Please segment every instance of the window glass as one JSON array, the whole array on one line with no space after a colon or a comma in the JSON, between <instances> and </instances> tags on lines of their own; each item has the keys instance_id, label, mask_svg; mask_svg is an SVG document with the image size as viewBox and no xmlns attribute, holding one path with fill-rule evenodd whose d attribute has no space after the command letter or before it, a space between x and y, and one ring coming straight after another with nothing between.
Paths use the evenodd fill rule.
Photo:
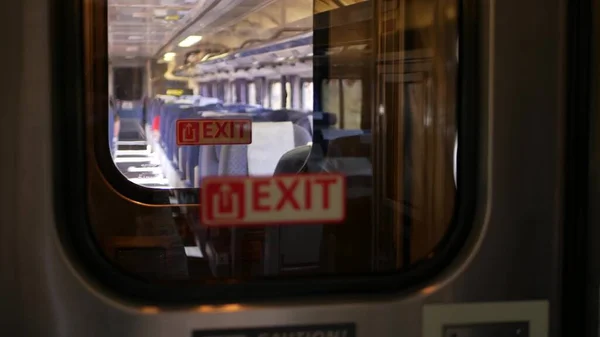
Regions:
<instances>
[{"instance_id":1,"label":"window glass","mask_svg":"<svg viewBox=\"0 0 600 337\"><path fill-rule=\"evenodd\" d=\"M105 41L109 56L112 85L96 89L104 99L88 106L87 123L94 126L88 137L86 190L91 228L104 255L122 270L157 284L215 285L259 281L266 277L293 279L297 276L353 275L407 270L437 256L436 250L453 221L457 191L454 181L454 167L459 69L455 43L459 38L457 0L397 0L394 7L384 0L349 1L277 0L258 5L250 1L246 21L233 20L234 14L217 8L208 18L199 17L204 1L186 1L187 16L163 26L130 17L130 8L108 1L108 35L88 21L98 46ZM309 179L313 173L344 178L338 194L316 196L322 203L295 200L286 192L293 187L273 183L284 174L297 179ZM226 131L193 129L193 125L245 119L253 129L250 144L199 143ZM225 183L216 190L209 189L216 176L234 179L265 177L273 197L282 202L267 206L261 191L244 194L243 185ZM190 81L201 83L200 94L165 95L165 88ZM304 27L277 31L266 18L283 6L291 10L281 27ZM272 217L246 226L237 222L248 218L250 204ZM163 19L142 0L127 0L130 4L159 21ZM341 218L325 219L325 200L340 206ZM324 191L328 183L303 180L294 193L307 193L310 183ZM302 79L300 87L278 81L283 74ZM182 68L181 56L198 49L195 60ZM283 218L282 209L305 212L294 219ZM292 97L300 97L301 112L292 111ZM162 4L166 12L180 8L182 4ZM217 225L208 223L210 216L226 221ZM236 88L232 83L247 83L247 91ZM144 67L124 67L139 59ZM84 76L107 77L92 71ZM236 104L239 94L248 104ZM108 109L104 108L107 92L110 99ZM199 23L188 27L186 23L195 20ZM180 144L193 138L194 144ZM283 103L283 88L288 95Z\"/></svg>"},{"instance_id":2,"label":"window glass","mask_svg":"<svg viewBox=\"0 0 600 337\"><path fill-rule=\"evenodd\" d=\"M224 101L228 101L228 83L225 81L219 81L217 85L217 96L220 100Z\"/></svg>"},{"instance_id":3,"label":"window glass","mask_svg":"<svg viewBox=\"0 0 600 337\"><path fill-rule=\"evenodd\" d=\"M234 87L233 83L228 82L224 82L223 86L224 90L224 101L227 103L232 103L236 102L233 100L233 93Z\"/></svg>"},{"instance_id":4,"label":"window glass","mask_svg":"<svg viewBox=\"0 0 600 337\"><path fill-rule=\"evenodd\" d=\"M277 81L275 82L271 82L270 87L269 96L270 108L275 109L281 109L282 107L282 89L281 82Z\"/></svg>"},{"instance_id":5,"label":"window glass","mask_svg":"<svg viewBox=\"0 0 600 337\"><path fill-rule=\"evenodd\" d=\"M313 109L313 85L312 81L303 81L302 84L302 91L301 95L302 99L302 107L301 105L302 110L308 111L312 111Z\"/></svg>"},{"instance_id":6,"label":"window glass","mask_svg":"<svg viewBox=\"0 0 600 337\"><path fill-rule=\"evenodd\" d=\"M361 129L362 105L363 102L362 97L362 80L344 79L340 82L342 83L344 114L344 122L343 129Z\"/></svg>"},{"instance_id":7,"label":"window glass","mask_svg":"<svg viewBox=\"0 0 600 337\"><path fill-rule=\"evenodd\" d=\"M248 85L248 104L254 105L257 104L256 98L257 98L256 86L254 82L249 82Z\"/></svg>"},{"instance_id":8,"label":"window glass","mask_svg":"<svg viewBox=\"0 0 600 337\"><path fill-rule=\"evenodd\" d=\"M327 79L322 81L322 101L323 111L332 114L336 117L335 122L333 126L339 127L341 119L340 116L341 109L340 100L340 88L338 79Z\"/></svg>"},{"instance_id":9,"label":"window glass","mask_svg":"<svg viewBox=\"0 0 600 337\"><path fill-rule=\"evenodd\" d=\"M238 91L237 93L238 86L237 88L238 84L237 82L232 82L231 85L231 102L233 103L237 103L238 101Z\"/></svg>"}]
</instances>

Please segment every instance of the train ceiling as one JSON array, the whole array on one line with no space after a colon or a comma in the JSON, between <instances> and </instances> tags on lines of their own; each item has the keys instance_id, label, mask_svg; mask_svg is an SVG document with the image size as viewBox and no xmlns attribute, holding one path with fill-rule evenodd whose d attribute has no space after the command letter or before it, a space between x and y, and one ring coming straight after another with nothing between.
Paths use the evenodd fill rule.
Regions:
<instances>
[{"instance_id":1,"label":"train ceiling","mask_svg":"<svg viewBox=\"0 0 600 337\"><path fill-rule=\"evenodd\" d=\"M108 0L109 42L109 54L112 60L138 58L161 58L166 52L174 52L177 56L178 63L182 62L186 53L198 49L216 51L234 50L274 39L284 38L312 30L312 13L326 11L360 2L366 0ZM204 38L192 47L184 48L177 45L189 35L198 35Z\"/></svg>"}]
</instances>

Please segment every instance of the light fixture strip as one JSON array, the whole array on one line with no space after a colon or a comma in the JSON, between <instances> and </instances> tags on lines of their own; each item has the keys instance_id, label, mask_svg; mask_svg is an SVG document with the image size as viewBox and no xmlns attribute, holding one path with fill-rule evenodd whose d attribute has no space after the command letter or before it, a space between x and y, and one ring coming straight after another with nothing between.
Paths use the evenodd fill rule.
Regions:
<instances>
[{"instance_id":1,"label":"light fixture strip","mask_svg":"<svg viewBox=\"0 0 600 337\"><path fill-rule=\"evenodd\" d=\"M190 35L192 36L189 36L183 40L177 45L180 47L189 47L197 43L202 40L202 36Z\"/></svg>"}]
</instances>

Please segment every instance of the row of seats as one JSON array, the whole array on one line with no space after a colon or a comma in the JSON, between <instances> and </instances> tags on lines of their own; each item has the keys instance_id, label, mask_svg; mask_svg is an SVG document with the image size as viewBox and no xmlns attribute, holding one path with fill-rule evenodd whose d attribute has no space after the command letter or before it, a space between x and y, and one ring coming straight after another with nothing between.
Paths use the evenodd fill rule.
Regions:
<instances>
[{"instance_id":1,"label":"row of seats","mask_svg":"<svg viewBox=\"0 0 600 337\"><path fill-rule=\"evenodd\" d=\"M176 143L176 121L183 118L201 118L210 112L211 116L221 115L225 118L233 117L237 114L252 118L254 122L291 122L293 126L290 134L294 134L294 144L303 145L310 141L319 145L323 153L327 152L327 148L329 141L340 137L361 134L362 130L341 130L330 127L336 122L335 115L321 112L315 113L309 113L291 110L274 110L264 109L259 106L238 104L223 105L218 103L202 106L197 106L174 104L165 104L157 100L148 103L146 110L146 121L153 121L153 127L160 136L160 144L167 160L179 176L180 184L175 181L175 187L199 187L201 182L199 177L218 174L218 168L221 152L225 150L228 155L234 151L247 151L239 147L229 147L203 146L198 147L194 146L179 147ZM245 169L237 168L231 168L235 165L243 165L244 160L227 160L223 163L223 170L229 174ZM277 146L279 142L274 142L271 146Z\"/></svg>"},{"instance_id":2,"label":"row of seats","mask_svg":"<svg viewBox=\"0 0 600 337\"><path fill-rule=\"evenodd\" d=\"M370 235L371 227L364 224L371 224L371 213L364 210L371 208L372 197L371 134L363 134L346 135L330 140L328 153L322 153L318 144L309 144L295 147L287 152L277 161L273 175L332 172L341 173L346 176L346 220L344 224L331 226L313 224L288 226L248 227L243 226L220 229L207 228L196 222L191 223L198 227L193 231L201 235L201 248L208 260L216 277L252 277L252 275L278 275L303 273L309 270L321 272L362 272L368 270L371 261L369 255L361 252L370 251L372 244L361 239ZM218 175L251 175L249 161L253 159L247 146L222 146Z\"/></svg>"},{"instance_id":3,"label":"row of seats","mask_svg":"<svg viewBox=\"0 0 600 337\"><path fill-rule=\"evenodd\" d=\"M265 122L280 123L287 122L292 124L289 134L294 136L287 143L298 147L312 141L319 146L322 153L326 153L329 141L344 136L360 134L362 130L341 130L330 127L335 123L335 115L320 112L316 113L309 113L291 110L268 110L256 105L233 104L225 105L218 103L201 106L196 106L187 104L165 103L158 99L144 100L143 110L145 115L140 119L153 128L159 136L159 143L164 155L163 168L165 172L173 171L177 174L172 175L169 180L174 187L199 187L203 176L226 174L244 174L249 173L247 156L242 155L248 152L248 148L241 146L190 146L178 147L176 141L176 121L183 118L203 118L207 114L228 118L240 115L252 118L255 123ZM113 142L113 128L114 113L111 109L110 113L109 146L113 154L115 150ZM219 166L222 150L226 153L222 166L220 173ZM286 145L274 140L269 146L276 147ZM271 151L279 156L281 152ZM279 158L271 158L272 161Z\"/></svg>"},{"instance_id":4,"label":"row of seats","mask_svg":"<svg viewBox=\"0 0 600 337\"><path fill-rule=\"evenodd\" d=\"M217 231L204 227L193 216L189 223L198 237L202 252L208 259L216 276L229 276L245 272L241 271L249 253L245 249L251 240L259 240L263 248L262 264L250 263L245 265L263 268L260 272L269 275L285 273L289 270L299 271L303 268L322 268L332 271L332 262L339 269L349 270L356 268L343 259L335 261L336 252L351 250L353 245L362 245L366 243L338 239L340 235L355 235L366 227L359 224L370 223L367 212L362 212L371 200L370 137L361 130L341 130L330 127L335 123L335 116L327 113L307 113L288 110L269 111L255 106L213 104L209 106L195 106L176 104L165 104L157 100L146 105L146 121L160 119L158 126L154 125L158 134L164 164L172 166L182 184L176 187L200 187L202 177L220 175L265 175L306 172L344 172L347 176L349 218L354 219L349 226L343 226L347 234L338 233L338 226L300 225L257 229L235 228ZM253 119L253 143L249 145L233 145L177 146L175 136L176 120L183 118L236 118L242 116ZM224 270L222 260L223 255L229 256L231 262ZM307 166L306 159L312 150L312 162ZM340 242L332 245L331 240Z\"/></svg>"},{"instance_id":5,"label":"row of seats","mask_svg":"<svg viewBox=\"0 0 600 337\"><path fill-rule=\"evenodd\" d=\"M363 271L370 266L370 256L361 252L370 251L371 240L361 240L370 235L371 226L364 226L371 223L371 213L365 210L370 209L372 188L371 148L372 144L371 135L353 130L354 134L346 134L330 140L327 154L315 153L314 148L301 147L287 153L279 161L275 174L335 172L344 174L346 178L346 222L342 225L327 226L321 225L302 225L271 227L265 229L265 247L263 266L265 275L275 275L301 273L306 270L318 270L324 272L356 272ZM305 159L313 149L308 161Z\"/></svg>"},{"instance_id":6,"label":"row of seats","mask_svg":"<svg viewBox=\"0 0 600 337\"><path fill-rule=\"evenodd\" d=\"M298 126L291 126L291 133L303 144L310 142L312 129L311 117L305 113L292 111L274 111L254 105L212 103L201 106L177 103L164 103L159 100L146 101L145 108L145 120L152 123L152 127L158 135L159 143L164 157L162 163L164 172L176 172L167 176L172 186L177 187L200 187L201 177L219 174L218 170L221 152L230 150L217 146L178 146L176 140L176 126L177 120L183 119L212 117L223 118L234 118L238 116L251 117L254 123L265 122L290 122ZM230 167L232 163L239 163L239 160L227 160L224 170L234 172Z\"/></svg>"},{"instance_id":7,"label":"row of seats","mask_svg":"<svg viewBox=\"0 0 600 337\"><path fill-rule=\"evenodd\" d=\"M179 147L176 143L176 121L183 118L203 118L209 116L223 116L229 118L239 115L252 118L254 122L279 121L289 121L302 126L307 132L300 131L296 126L295 135L303 134L304 139L300 140L305 143L311 141L312 124L310 115L302 112L287 111L274 111L255 105L233 104L221 104L217 103L201 106L182 104L176 102L168 103L157 100L146 102L146 120L152 124L151 128L158 134L160 151L164 157L162 161L164 171L173 187L199 187L201 182L200 177L219 174L218 169L221 150L221 146L187 146ZM228 164L235 161L227 161Z\"/></svg>"}]
</instances>

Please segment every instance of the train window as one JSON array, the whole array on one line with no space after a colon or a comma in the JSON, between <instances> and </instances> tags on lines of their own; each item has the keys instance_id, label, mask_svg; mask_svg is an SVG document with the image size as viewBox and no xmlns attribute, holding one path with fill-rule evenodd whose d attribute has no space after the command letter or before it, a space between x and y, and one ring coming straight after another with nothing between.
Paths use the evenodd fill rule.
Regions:
<instances>
[{"instance_id":1,"label":"train window","mask_svg":"<svg viewBox=\"0 0 600 337\"><path fill-rule=\"evenodd\" d=\"M223 88L224 92L223 99L225 102L233 102L232 99L232 89L233 91L232 83L231 83L227 81L223 83Z\"/></svg>"},{"instance_id":2,"label":"train window","mask_svg":"<svg viewBox=\"0 0 600 337\"><path fill-rule=\"evenodd\" d=\"M254 82L249 82L247 86L248 100L248 104L252 105L256 105L257 103L257 97L256 86Z\"/></svg>"},{"instance_id":3,"label":"train window","mask_svg":"<svg viewBox=\"0 0 600 337\"><path fill-rule=\"evenodd\" d=\"M290 0L254 1L238 6L205 6L204 0L161 4L162 12L179 11L180 19L168 21L143 0L128 0L126 6L109 0L85 1L98 17L85 17L86 34L72 34L72 39L83 38L85 59L85 85L68 87L85 88L85 100L72 100L86 111L85 132L64 137L83 137L60 143L86 158L68 162L81 170L85 185L68 191L87 193L70 202L72 208L84 199L89 228L78 223L69 230L89 238L80 242L82 252L94 241L104 263L89 270L114 285L127 284L131 291L152 297L211 300L269 294L334 293L377 283L379 289L408 285L449 260L461 244L469 225L469 208L460 203L473 192L474 171L462 146L473 146L474 127L458 130L458 123L472 120L467 104L459 106L459 97L470 99L477 95L460 95L459 89L475 81L460 69L455 40L460 42L461 58L477 49L470 46L476 34L462 36L458 12L470 17L457 0L344 0ZM283 174L302 179L308 174L332 174L344 176L345 186L335 200L346 210L334 225L318 217L311 225L283 218L280 223L211 226L200 213L213 199L201 196L208 181L223 175L239 179L262 175L274 179ZM194 131L176 129L177 121L240 118L252 119L252 141L249 145L201 144ZM225 216L237 209L232 190L221 190L216 213ZM176 84L183 94L164 95L166 86ZM455 143L458 147L458 184L454 182ZM178 145L179 138L192 139L198 145ZM184 66L181 56L196 53ZM292 97L300 107L301 112L292 110ZM317 214L308 207L303 214ZM196 95L185 92L195 87Z\"/></svg>"},{"instance_id":4,"label":"train window","mask_svg":"<svg viewBox=\"0 0 600 337\"><path fill-rule=\"evenodd\" d=\"M301 103L301 109L305 111L312 111L313 109L313 85L312 81L303 80L302 82Z\"/></svg>"},{"instance_id":5,"label":"train window","mask_svg":"<svg viewBox=\"0 0 600 337\"><path fill-rule=\"evenodd\" d=\"M211 95L208 97L218 97L218 83L216 82L212 82L210 87L210 91Z\"/></svg>"},{"instance_id":6,"label":"train window","mask_svg":"<svg viewBox=\"0 0 600 337\"><path fill-rule=\"evenodd\" d=\"M344 79L340 82L342 83L343 107L343 116L340 118L342 126L341 127L345 129L361 129L362 107L363 100L362 99L362 81L353 79Z\"/></svg>"},{"instance_id":7,"label":"train window","mask_svg":"<svg viewBox=\"0 0 600 337\"><path fill-rule=\"evenodd\" d=\"M240 101L237 100L239 99L237 89L237 84L236 82L232 82L231 85L231 101L232 103L236 103Z\"/></svg>"},{"instance_id":8,"label":"train window","mask_svg":"<svg viewBox=\"0 0 600 337\"><path fill-rule=\"evenodd\" d=\"M322 87L322 100L323 110L335 116L339 116L341 111L340 92L339 79L326 79L322 81L321 89ZM340 124L340 119L339 117L335 119L334 127L339 128Z\"/></svg>"},{"instance_id":9,"label":"train window","mask_svg":"<svg viewBox=\"0 0 600 337\"><path fill-rule=\"evenodd\" d=\"M279 81L272 81L269 85L269 107L273 109L281 109L282 107L282 95L283 97L281 82Z\"/></svg>"}]
</instances>

